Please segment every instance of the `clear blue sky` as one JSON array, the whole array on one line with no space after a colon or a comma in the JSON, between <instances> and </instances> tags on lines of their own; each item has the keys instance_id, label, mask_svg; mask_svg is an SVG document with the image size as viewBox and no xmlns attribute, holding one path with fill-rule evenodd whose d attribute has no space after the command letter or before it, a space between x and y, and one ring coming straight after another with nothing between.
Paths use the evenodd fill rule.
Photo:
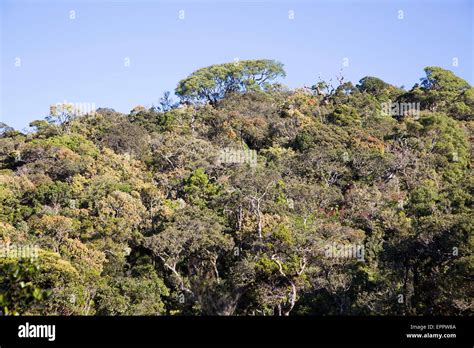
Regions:
<instances>
[{"instance_id":1,"label":"clear blue sky","mask_svg":"<svg viewBox=\"0 0 474 348\"><path fill-rule=\"evenodd\" d=\"M367 0L305 1L259 0L214 1L206 0L181 1L145 0L140 1L110 0L61 1L57 0L0 0L1 40L0 120L18 129L24 128L33 120L45 117L51 104L63 101L93 103L98 107L110 107L125 113L138 104L149 106L156 103L165 90L173 91L178 81L199 67L240 59L272 58L284 62L287 76L282 82L292 88L315 83L320 73L323 79L334 77L342 67L345 78L354 82L367 75L377 76L390 83L409 88L422 77L424 67L434 65L450 69L473 85L473 0L437 0L429 1ZM343 67L344 57L349 58L349 67ZM289 19L289 10L294 10L294 20ZM185 19L179 19L180 10L184 10ZM16 58L21 58L21 66L15 66ZM126 57L130 59L130 67L124 66ZM456 56L459 63L457 67L452 64ZM75 11L75 19L70 19L71 10ZM399 19L399 10L403 11L403 19Z\"/></svg>"}]
</instances>

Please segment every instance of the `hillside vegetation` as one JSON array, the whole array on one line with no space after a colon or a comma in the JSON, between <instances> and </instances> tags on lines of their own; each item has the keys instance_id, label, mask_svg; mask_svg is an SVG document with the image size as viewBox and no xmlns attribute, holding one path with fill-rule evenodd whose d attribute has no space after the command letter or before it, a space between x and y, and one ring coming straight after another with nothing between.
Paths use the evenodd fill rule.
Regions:
<instances>
[{"instance_id":1,"label":"hillside vegetation","mask_svg":"<svg viewBox=\"0 0 474 348\"><path fill-rule=\"evenodd\" d=\"M175 102L168 92L152 108L137 106L127 115L105 108L80 116L68 105L54 105L48 118L31 122L32 131L26 134L2 125L0 141L0 261L0 314L83 315L457 315L472 313L473 236L471 150L470 140L474 125L474 90L466 81L439 67L427 67L420 82L407 91L374 77L363 77L356 86L340 77L335 81L315 81L314 86L291 90L278 83L285 74L282 64L268 59L216 65L198 70L178 83ZM14 246L37 246L36 258L12 256ZM357 257L327 253L340 247L364 250Z\"/></svg>"}]
</instances>

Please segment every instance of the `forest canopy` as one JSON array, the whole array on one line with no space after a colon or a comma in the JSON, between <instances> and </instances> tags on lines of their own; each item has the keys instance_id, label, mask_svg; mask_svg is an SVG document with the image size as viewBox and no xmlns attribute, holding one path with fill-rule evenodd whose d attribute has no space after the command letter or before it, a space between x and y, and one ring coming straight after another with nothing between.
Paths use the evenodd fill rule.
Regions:
<instances>
[{"instance_id":1,"label":"forest canopy","mask_svg":"<svg viewBox=\"0 0 474 348\"><path fill-rule=\"evenodd\" d=\"M271 60L250 60L209 66L198 70L178 83L175 102L168 92L152 107L137 106L127 115L106 107L80 116L67 105L54 107L45 119L31 122L31 132L21 132L0 124L0 314L61 315L472 315L473 220L472 207L473 178L471 165L474 122L474 88L450 71L437 67L427 67L420 83L407 90L371 76L364 77L355 85L340 78L337 82L316 80L311 88L288 89L277 81L286 74L281 63Z\"/></svg>"}]
</instances>

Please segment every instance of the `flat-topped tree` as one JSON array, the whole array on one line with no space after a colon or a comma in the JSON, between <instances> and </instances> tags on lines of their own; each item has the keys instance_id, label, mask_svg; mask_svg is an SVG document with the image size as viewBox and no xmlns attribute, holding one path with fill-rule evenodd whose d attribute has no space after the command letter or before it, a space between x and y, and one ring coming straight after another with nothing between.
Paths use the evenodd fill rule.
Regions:
<instances>
[{"instance_id":1,"label":"flat-topped tree","mask_svg":"<svg viewBox=\"0 0 474 348\"><path fill-rule=\"evenodd\" d=\"M272 81L279 77L284 77L285 73L282 63L272 60L264 60L245 60L236 62L212 65L195 71L188 77L180 81L175 91L182 101L199 103L200 102L208 102L213 105L223 98L229 93L234 92L245 92L251 90L266 89Z\"/></svg>"}]
</instances>

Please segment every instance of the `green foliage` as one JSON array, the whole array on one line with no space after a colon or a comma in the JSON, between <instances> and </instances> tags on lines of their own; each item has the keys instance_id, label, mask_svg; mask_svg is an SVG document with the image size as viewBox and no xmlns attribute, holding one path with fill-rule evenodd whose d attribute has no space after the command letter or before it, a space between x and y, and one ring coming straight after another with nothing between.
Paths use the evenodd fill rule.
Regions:
<instances>
[{"instance_id":1,"label":"green foliage","mask_svg":"<svg viewBox=\"0 0 474 348\"><path fill-rule=\"evenodd\" d=\"M51 294L51 290L42 289L37 283L37 278L40 271L40 266L34 260L28 259L19 260L11 259L0 260L0 313L4 315L26 315L31 308L36 308L41 311L41 305L47 298Z\"/></svg>"},{"instance_id":2,"label":"green foliage","mask_svg":"<svg viewBox=\"0 0 474 348\"><path fill-rule=\"evenodd\" d=\"M423 109L427 109L436 112L448 112L455 118L461 120L472 120L474 115L473 102L473 88L464 80L456 76L453 72L437 67L425 67L426 77L422 78L420 85L415 85L409 93L401 96L401 100L410 100L420 102Z\"/></svg>"},{"instance_id":3,"label":"green foliage","mask_svg":"<svg viewBox=\"0 0 474 348\"><path fill-rule=\"evenodd\" d=\"M384 101L393 100L404 91L401 89L391 85L376 77L366 76L360 80L358 85L355 87L362 92L364 92L374 96L377 100Z\"/></svg>"},{"instance_id":4,"label":"green foliage","mask_svg":"<svg viewBox=\"0 0 474 348\"><path fill-rule=\"evenodd\" d=\"M202 207L206 206L206 202L213 198L213 196L217 195L219 190L218 186L210 182L203 168L198 168L185 180L183 189L185 197L193 204Z\"/></svg>"},{"instance_id":5,"label":"green foliage","mask_svg":"<svg viewBox=\"0 0 474 348\"><path fill-rule=\"evenodd\" d=\"M451 72L437 67L426 67L426 77L407 92L375 77L363 77L357 86L338 76L339 86L331 81L317 81L313 87L292 90L271 82L284 75L283 65L272 60L256 60L214 65L200 69L180 82L176 91L182 102L177 105L167 93L156 107L137 106L127 115L105 108L81 117L68 104L52 109L47 121L32 121L32 132L23 134L0 124L0 253L5 245L37 245L40 253L35 261L0 256L0 309L3 314L50 315L448 315L471 314L473 230L472 209L474 181L471 170L474 98L473 88ZM418 114L392 115L383 112L383 102L420 103L421 109ZM355 255L353 248L363 246L363 255ZM333 253L339 249L349 254Z\"/></svg>"},{"instance_id":6,"label":"green foliage","mask_svg":"<svg viewBox=\"0 0 474 348\"><path fill-rule=\"evenodd\" d=\"M151 265L137 267L133 271L134 275L126 277L118 277L110 278L109 282L100 289L97 296L99 304L97 314L102 315L161 315L165 313L165 304L163 301L163 297L169 296L169 291L157 274Z\"/></svg>"},{"instance_id":7,"label":"green foliage","mask_svg":"<svg viewBox=\"0 0 474 348\"><path fill-rule=\"evenodd\" d=\"M245 60L232 63L227 63L215 65L199 69L186 78L180 81L176 90L176 94L184 100L195 101L206 101L214 104L231 92L247 91L262 88L266 88L271 81L281 76L285 76L282 64L271 60Z\"/></svg>"},{"instance_id":8,"label":"green foliage","mask_svg":"<svg viewBox=\"0 0 474 348\"><path fill-rule=\"evenodd\" d=\"M346 105L342 105L341 107L336 108L334 112L329 116L329 122L333 123L339 126L357 126L361 124L360 116L355 108Z\"/></svg>"},{"instance_id":9,"label":"green foliage","mask_svg":"<svg viewBox=\"0 0 474 348\"><path fill-rule=\"evenodd\" d=\"M67 205L72 197L71 187L67 183L59 181L55 181L57 182L46 183L38 186L35 195L35 200L37 204L56 205L60 205L64 206Z\"/></svg>"},{"instance_id":10,"label":"green foliage","mask_svg":"<svg viewBox=\"0 0 474 348\"><path fill-rule=\"evenodd\" d=\"M80 155L86 156L97 157L98 151L92 142L82 136L75 134L71 135L67 135L55 136L45 139L34 139L30 144L39 147L46 147L50 146L59 147L65 147L71 150Z\"/></svg>"}]
</instances>

